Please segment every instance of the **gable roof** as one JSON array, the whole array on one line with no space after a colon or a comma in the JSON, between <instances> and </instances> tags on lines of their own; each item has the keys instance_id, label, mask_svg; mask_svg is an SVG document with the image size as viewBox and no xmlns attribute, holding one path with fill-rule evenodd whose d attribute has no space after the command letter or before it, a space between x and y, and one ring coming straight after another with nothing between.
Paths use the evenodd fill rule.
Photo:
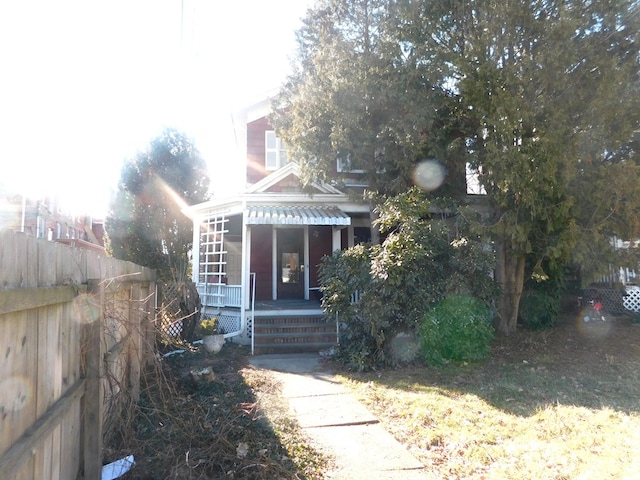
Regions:
<instances>
[{"instance_id":1,"label":"gable roof","mask_svg":"<svg viewBox=\"0 0 640 480\"><path fill-rule=\"evenodd\" d=\"M312 195L301 191L290 192L292 191L279 192L270 190L279 184L288 180L290 176L300 178L298 163L291 162L263 179L249 188L245 192L234 196L222 198L214 198L205 202L185 208L186 215L199 214L206 214L206 212L224 212L228 214L237 214L246 211L248 206L317 207L336 207L349 212L368 212L369 205L355 201L342 191L324 182L314 182L312 185L315 191ZM311 218L311 215L307 215L303 218ZM318 215L318 211L314 211L314 215Z\"/></svg>"},{"instance_id":2,"label":"gable roof","mask_svg":"<svg viewBox=\"0 0 640 480\"><path fill-rule=\"evenodd\" d=\"M299 179L300 179L300 166L295 162L291 162L272 173L247 189L247 193L265 193L271 188L283 181L288 177L292 175ZM324 182L313 181L310 186L319 193L340 195L345 193Z\"/></svg>"}]
</instances>

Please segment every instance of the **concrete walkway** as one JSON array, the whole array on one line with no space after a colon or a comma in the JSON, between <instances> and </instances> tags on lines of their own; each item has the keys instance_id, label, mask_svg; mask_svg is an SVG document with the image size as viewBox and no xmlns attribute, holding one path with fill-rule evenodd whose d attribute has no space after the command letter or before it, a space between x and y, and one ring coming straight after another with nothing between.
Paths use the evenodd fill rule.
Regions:
<instances>
[{"instance_id":1,"label":"concrete walkway","mask_svg":"<svg viewBox=\"0 0 640 480\"><path fill-rule=\"evenodd\" d=\"M436 478L378 423L377 419L344 388L323 365L319 354L287 354L283 355L263 355L252 357L249 362L256 368L271 370L282 385L282 395L288 401L290 409L300 425L317 444L335 459L335 468L326 478L337 480L379 479L384 480L412 480Z\"/></svg>"}]
</instances>

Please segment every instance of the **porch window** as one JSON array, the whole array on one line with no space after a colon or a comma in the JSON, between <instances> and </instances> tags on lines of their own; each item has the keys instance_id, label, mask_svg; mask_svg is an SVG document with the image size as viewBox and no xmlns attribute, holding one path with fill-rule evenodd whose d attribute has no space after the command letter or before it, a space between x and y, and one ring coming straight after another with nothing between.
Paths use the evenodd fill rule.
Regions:
<instances>
[{"instance_id":1,"label":"porch window","mask_svg":"<svg viewBox=\"0 0 640 480\"><path fill-rule=\"evenodd\" d=\"M286 148L284 142L280 138L276 136L275 131L265 131L265 168L268 170L276 170L282 167L288 163Z\"/></svg>"}]
</instances>

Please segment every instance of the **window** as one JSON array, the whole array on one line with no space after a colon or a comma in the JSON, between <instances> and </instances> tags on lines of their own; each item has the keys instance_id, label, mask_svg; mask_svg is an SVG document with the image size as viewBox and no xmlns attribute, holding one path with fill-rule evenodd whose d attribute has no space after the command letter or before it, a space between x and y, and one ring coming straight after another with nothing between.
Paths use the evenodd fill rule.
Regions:
<instances>
[{"instance_id":1,"label":"window","mask_svg":"<svg viewBox=\"0 0 640 480\"><path fill-rule=\"evenodd\" d=\"M473 168L468 162L466 165L466 189L468 195L486 195L486 191L484 187L480 182L480 176L482 172L481 167L479 169Z\"/></svg>"},{"instance_id":2,"label":"window","mask_svg":"<svg viewBox=\"0 0 640 480\"><path fill-rule=\"evenodd\" d=\"M351 153L349 152L341 153L343 152L338 152L337 163L337 173L364 173L364 169L353 169L351 165Z\"/></svg>"},{"instance_id":3,"label":"window","mask_svg":"<svg viewBox=\"0 0 640 480\"><path fill-rule=\"evenodd\" d=\"M265 131L265 168L268 170L276 170L282 167L288 163L286 149L283 141L277 137L274 131Z\"/></svg>"},{"instance_id":4,"label":"window","mask_svg":"<svg viewBox=\"0 0 640 480\"><path fill-rule=\"evenodd\" d=\"M281 274L283 283L299 283L300 279L300 273L301 269L299 263L299 254L292 252L282 252L282 272Z\"/></svg>"},{"instance_id":5,"label":"window","mask_svg":"<svg viewBox=\"0 0 640 480\"><path fill-rule=\"evenodd\" d=\"M336 168L338 173L342 173L361 174L366 173L364 168L354 168L352 157L352 153L348 151L338 151ZM367 163L370 167L375 166L377 174L386 172L384 166L385 146L379 146L374 150L373 162L369 161Z\"/></svg>"}]
</instances>

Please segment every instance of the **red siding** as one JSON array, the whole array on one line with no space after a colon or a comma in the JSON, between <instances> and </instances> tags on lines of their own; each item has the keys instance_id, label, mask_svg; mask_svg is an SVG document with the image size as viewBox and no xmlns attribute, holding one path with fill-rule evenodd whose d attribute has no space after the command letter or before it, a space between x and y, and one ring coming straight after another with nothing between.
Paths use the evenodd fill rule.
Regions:
<instances>
[{"instance_id":1,"label":"red siding","mask_svg":"<svg viewBox=\"0 0 640 480\"><path fill-rule=\"evenodd\" d=\"M318 273L318 268L321 262L323 256L331 254L332 238L332 227L328 226L309 226L309 277L310 281L309 286L312 288L319 286Z\"/></svg>"},{"instance_id":2,"label":"red siding","mask_svg":"<svg viewBox=\"0 0 640 480\"><path fill-rule=\"evenodd\" d=\"M251 272L256 272L256 300L272 300L272 226L257 225L251 227L251 249L250 266Z\"/></svg>"},{"instance_id":3,"label":"red siding","mask_svg":"<svg viewBox=\"0 0 640 480\"><path fill-rule=\"evenodd\" d=\"M252 185L265 177L270 173L265 170L265 131L273 129L266 117L264 117L247 124L247 182Z\"/></svg>"}]
</instances>

